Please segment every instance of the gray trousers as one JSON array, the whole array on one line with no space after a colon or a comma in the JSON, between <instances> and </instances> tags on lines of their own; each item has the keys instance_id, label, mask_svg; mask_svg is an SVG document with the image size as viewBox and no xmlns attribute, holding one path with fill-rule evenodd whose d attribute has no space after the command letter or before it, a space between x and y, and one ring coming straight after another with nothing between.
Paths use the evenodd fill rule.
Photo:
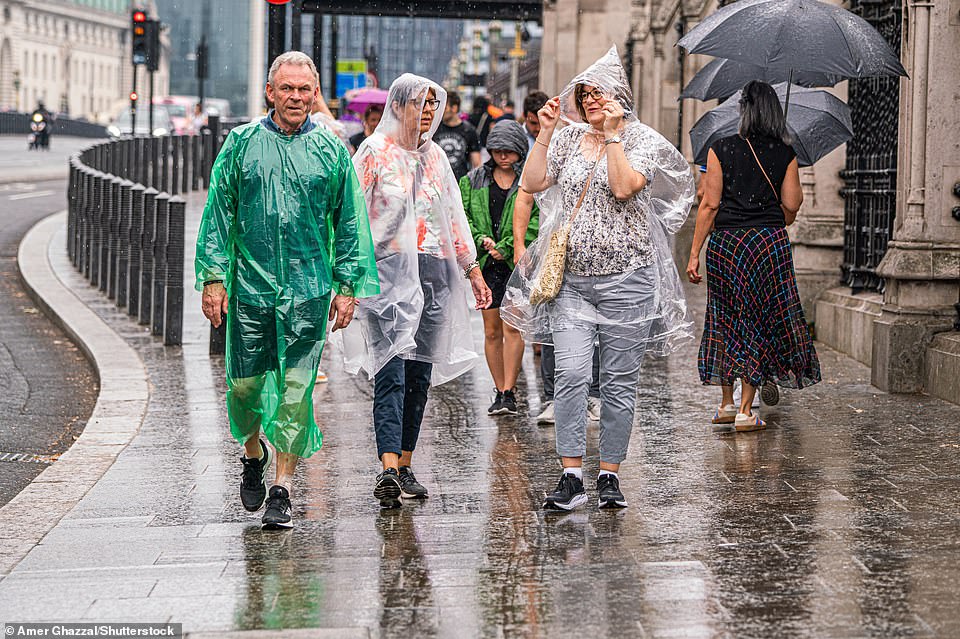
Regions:
<instances>
[{"instance_id":1,"label":"gray trousers","mask_svg":"<svg viewBox=\"0 0 960 639\"><path fill-rule=\"evenodd\" d=\"M555 369L556 371L554 346L543 344L541 348L540 373L543 385L543 389L546 403L554 401L555 381ZM593 356L593 367L591 384L589 390L589 397L600 398L600 382L599 373L600 367L599 350L599 346L595 346Z\"/></svg>"},{"instance_id":2,"label":"gray trousers","mask_svg":"<svg viewBox=\"0 0 960 639\"><path fill-rule=\"evenodd\" d=\"M586 401L591 380L594 342L599 337L601 410L600 431L600 461L618 464L625 460L633 423L640 369L651 324L638 309L648 307L654 299L654 267L645 267L626 275L592 276L566 275L551 312L557 319L553 333L556 363L555 413L557 453L563 457L583 457L586 452ZM583 317L596 312L597 317Z\"/></svg>"}]
</instances>

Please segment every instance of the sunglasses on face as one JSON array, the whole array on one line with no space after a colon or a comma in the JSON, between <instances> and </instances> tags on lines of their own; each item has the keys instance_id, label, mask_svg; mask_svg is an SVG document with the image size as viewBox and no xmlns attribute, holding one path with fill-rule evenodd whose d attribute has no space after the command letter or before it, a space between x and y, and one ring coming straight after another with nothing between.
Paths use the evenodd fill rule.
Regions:
<instances>
[{"instance_id":1,"label":"sunglasses on face","mask_svg":"<svg viewBox=\"0 0 960 639\"><path fill-rule=\"evenodd\" d=\"M599 102L605 99L605 94L599 89L595 88L588 92L584 90L580 93L579 100L582 104L586 102L588 97L593 99L594 101Z\"/></svg>"}]
</instances>

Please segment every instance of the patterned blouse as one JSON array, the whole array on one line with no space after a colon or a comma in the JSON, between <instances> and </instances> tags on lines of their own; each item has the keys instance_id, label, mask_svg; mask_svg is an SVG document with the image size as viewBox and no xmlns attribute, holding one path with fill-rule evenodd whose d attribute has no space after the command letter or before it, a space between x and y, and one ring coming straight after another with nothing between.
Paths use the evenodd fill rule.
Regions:
<instances>
[{"instance_id":1,"label":"patterned blouse","mask_svg":"<svg viewBox=\"0 0 960 639\"><path fill-rule=\"evenodd\" d=\"M602 158L572 228L568 244L567 271L576 275L607 275L627 272L653 264L654 252L651 246L647 216L650 204L650 185L656 171L652 144L642 124L635 122L627 125L621 135L625 154L630 165L646 177L648 186L627 200L618 202L609 186L606 153ZM561 189L564 211L570 215L593 168L595 156L585 157L580 145L590 126L576 123L557 132L548 150L547 161L547 174Z\"/></svg>"}]
</instances>

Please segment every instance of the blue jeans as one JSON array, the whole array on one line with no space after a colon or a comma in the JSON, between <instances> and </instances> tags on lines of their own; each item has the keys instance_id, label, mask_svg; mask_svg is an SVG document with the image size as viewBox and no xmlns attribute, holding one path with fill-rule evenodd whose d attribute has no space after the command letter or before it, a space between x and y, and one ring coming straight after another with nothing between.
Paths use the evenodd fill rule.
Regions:
<instances>
[{"instance_id":1,"label":"blue jeans","mask_svg":"<svg viewBox=\"0 0 960 639\"><path fill-rule=\"evenodd\" d=\"M382 457L383 453L394 453L399 455L404 451L414 451L418 439L432 373L433 364L394 357L376 374L373 411L378 457Z\"/></svg>"}]
</instances>

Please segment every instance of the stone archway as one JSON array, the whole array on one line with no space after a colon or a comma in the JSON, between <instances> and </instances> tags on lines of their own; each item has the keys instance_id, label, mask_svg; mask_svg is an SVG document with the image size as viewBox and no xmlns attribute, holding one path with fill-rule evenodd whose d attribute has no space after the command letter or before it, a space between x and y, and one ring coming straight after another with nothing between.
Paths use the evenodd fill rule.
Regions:
<instances>
[{"instance_id":1,"label":"stone archway","mask_svg":"<svg viewBox=\"0 0 960 639\"><path fill-rule=\"evenodd\" d=\"M0 45L0 109L8 109L16 106L15 91L13 84L13 60L11 42L6 37Z\"/></svg>"}]
</instances>

